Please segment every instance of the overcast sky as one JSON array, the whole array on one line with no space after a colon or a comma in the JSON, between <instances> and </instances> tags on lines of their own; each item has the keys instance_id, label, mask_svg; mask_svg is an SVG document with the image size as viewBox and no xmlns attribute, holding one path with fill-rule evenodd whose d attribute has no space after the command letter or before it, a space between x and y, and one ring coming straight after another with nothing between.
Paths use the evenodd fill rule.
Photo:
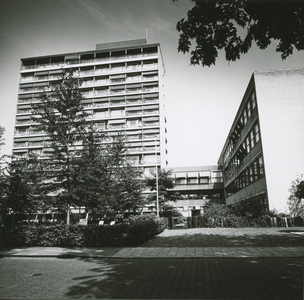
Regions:
<instances>
[{"instance_id":1,"label":"overcast sky","mask_svg":"<svg viewBox=\"0 0 304 300\"><path fill-rule=\"evenodd\" d=\"M275 52L275 43L264 51L254 48L238 62L228 63L224 60L224 53L220 53L216 65L211 67L189 66L190 56L177 53L178 33L175 28L178 21L184 17L193 4L190 0L180 0L176 2L169 0L0 0L0 124L6 128L6 146L2 148L2 153L11 154L21 58L90 50L94 50L97 43L145 38L145 27L148 26L148 43L160 43L166 68L165 88L166 113L168 121L168 157L169 167L204 165L216 164L231 125L253 71L260 70L300 67L304 65L304 51L296 52L283 62L279 54Z\"/></svg>"}]
</instances>

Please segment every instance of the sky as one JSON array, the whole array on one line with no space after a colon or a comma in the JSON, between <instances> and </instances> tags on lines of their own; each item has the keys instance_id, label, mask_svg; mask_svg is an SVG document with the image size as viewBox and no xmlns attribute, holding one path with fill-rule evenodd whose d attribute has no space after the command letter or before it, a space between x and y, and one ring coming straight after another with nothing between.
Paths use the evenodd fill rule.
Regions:
<instances>
[{"instance_id":1,"label":"sky","mask_svg":"<svg viewBox=\"0 0 304 300\"><path fill-rule=\"evenodd\" d=\"M293 55L283 61L279 53L275 52L276 43L271 44L266 50L259 50L254 44L251 50L238 61L228 63L224 58L224 53L220 51L215 67L190 66L190 55L177 52L179 34L176 29L176 23L187 15L187 11L193 7L193 1L187 0L171 1L173 0L0 0L0 125L6 128L6 145L2 147L2 154L11 154L12 147L21 58L94 50L96 44L110 42L145 38L147 29L148 43L160 43L166 70L165 79L165 99L168 135L168 167L181 167L217 164L219 156L253 71L300 67L304 66L304 51L295 51Z\"/></svg>"}]
</instances>

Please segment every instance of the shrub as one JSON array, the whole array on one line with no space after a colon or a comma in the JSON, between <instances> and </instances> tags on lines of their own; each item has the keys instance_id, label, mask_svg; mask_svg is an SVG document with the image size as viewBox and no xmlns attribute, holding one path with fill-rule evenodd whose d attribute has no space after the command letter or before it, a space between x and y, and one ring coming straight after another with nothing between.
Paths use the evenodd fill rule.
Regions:
<instances>
[{"instance_id":1,"label":"shrub","mask_svg":"<svg viewBox=\"0 0 304 300\"><path fill-rule=\"evenodd\" d=\"M46 224L27 226L22 225L12 226L4 226L0 227L0 238L1 246L44 246L79 247L83 246L92 247L110 247L130 245L136 245L146 241L162 231L166 226L166 219L159 219L152 215L142 215L140 216L133 216L127 219L121 220L121 223L111 226L107 225L103 226L93 225L84 226L76 225L52 224Z\"/></svg>"},{"instance_id":2,"label":"shrub","mask_svg":"<svg viewBox=\"0 0 304 300\"><path fill-rule=\"evenodd\" d=\"M117 224L119 225L107 226L95 226L97 225L82 226L83 233L84 237L84 245L88 247L108 247L123 246L125 241L127 226L124 224Z\"/></svg>"},{"instance_id":3,"label":"shrub","mask_svg":"<svg viewBox=\"0 0 304 300\"><path fill-rule=\"evenodd\" d=\"M127 244L132 245L139 244L150 239L165 229L166 225L166 222L164 218L158 218L153 214L149 214L151 215L146 215L130 216L127 221L129 225L127 232Z\"/></svg>"}]
</instances>

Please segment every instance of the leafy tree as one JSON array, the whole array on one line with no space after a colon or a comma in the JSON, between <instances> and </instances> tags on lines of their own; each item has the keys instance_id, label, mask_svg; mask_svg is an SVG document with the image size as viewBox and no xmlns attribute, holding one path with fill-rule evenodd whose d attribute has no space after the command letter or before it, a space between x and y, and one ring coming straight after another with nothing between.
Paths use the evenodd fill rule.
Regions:
<instances>
[{"instance_id":1,"label":"leafy tree","mask_svg":"<svg viewBox=\"0 0 304 300\"><path fill-rule=\"evenodd\" d=\"M70 221L70 206L75 205L76 200L73 193L73 189L77 184L72 175L73 169L77 164L76 145L80 143L83 135L85 116L81 102L83 98L82 94L79 88L81 84L81 79L73 77L72 70L63 74L61 80L57 85L51 86L51 92L44 91L40 96L40 102L33 107L33 118L37 125L37 130L42 130L50 137L50 142L49 146L52 150L49 159L45 159L45 165L46 173L50 178L43 182L44 189L48 194L54 196L55 205L64 207L67 212L67 225Z\"/></svg>"},{"instance_id":2,"label":"leafy tree","mask_svg":"<svg viewBox=\"0 0 304 300\"><path fill-rule=\"evenodd\" d=\"M291 194L288 199L288 205L290 212L291 216L299 216L304 217L304 178L303 173L300 177L296 178L296 180L292 182L291 187L289 190Z\"/></svg>"},{"instance_id":3,"label":"leafy tree","mask_svg":"<svg viewBox=\"0 0 304 300\"><path fill-rule=\"evenodd\" d=\"M182 19L178 22L176 27L179 33L178 51L185 53L191 51L191 57L190 61L192 65L201 64L206 67L214 64L218 55L218 50L224 50L226 61L234 61L240 58L241 54L247 53L251 47L254 41L261 50L267 48L273 40L279 41L275 51L280 52L283 60L293 53L294 49L300 50L304 50L304 2L295 0L288 1L284 0L271 1L247 0L232 1L230 0L191 0L195 3L193 8L188 11L187 15L187 19Z\"/></svg>"},{"instance_id":4,"label":"leafy tree","mask_svg":"<svg viewBox=\"0 0 304 300\"><path fill-rule=\"evenodd\" d=\"M79 156L77 163L72 172L72 177L74 182L77 182L73 192L76 199L76 204L80 206L85 206L87 210L99 209L104 206L101 202L101 195L105 193L106 183L107 163L106 152L104 148L101 144L105 138L105 134L99 131L91 124L87 130L83 133L82 149L78 152Z\"/></svg>"},{"instance_id":5,"label":"leafy tree","mask_svg":"<svg viewBox=\"0 0 304 300\"><path fill-rule=\"evenodd\" d=\"M13 216L17 214L29 213L29 217L33 213L45 208L43 200L38 190L42 171L40 162L35 155L29 155L26 157L15 159L8 163L5 169L6 172L3 175L2 187L4 191L1 203L1 209L3 213L13 212Z\"/></svg>"},{"instance_id":6,"label":"leafy tree","mask_svg":"<svg viewBox=\"0 0 304 300\"><path fill-rule=\"evenodd\" d=\"M102 132L97 130L91 124L83 140L83 147L80 153L80 158L78 162L78 168L75 169L75 174L78 178L78 184L75 188L75 194L79 200L79 205L86 206L87 210L98 211L104 211L109 210L115 212L122 212L128 209L135 209L142 206L142 191L143 185L142 174L142 170L134 167L124 159L124 155L126 147L121 133L114 137L111 143L101 143L108 137Z\"/></svg>"},{"instance_id":7,"label":"leafy tree","mask_svg":"<svg viewBox=\"0 0 304 300\"><path fill-rule=\"evenodd\" d=\"M166 202L171 201L176 201L176 199L175 194L169 192L170 188L171 190L175 187L174 179L172 176L172 170L170 170L158 169L157 178L158 176L158 181L156 181L156 172L153 177L150 177L146 179L146 183L147 187L149 187L151 191L157 191L156 182L158 182L158 188L159 204L160 210L162 210L164 205ZM156 200L156 195L152 195L149 200L151 202L157 201Z\"/></svg>"},{"instance_id":8,"label":"leafy tree","mask_svg":"<svg viewBox=\"0 0 304 300\"><path fill-rule=\"evenodd\" d=\"M108 209L116 213L123 212L127 210L133 210L135 213L138 209L142 209L145 203L145 200L142 193L144 189L145 185L143 178L143 170L132 165L128 162L125 162L124 164L113 169L112 178L110 182L110 187L107 193L107 205Z\"/></svg>"}]
</instances>

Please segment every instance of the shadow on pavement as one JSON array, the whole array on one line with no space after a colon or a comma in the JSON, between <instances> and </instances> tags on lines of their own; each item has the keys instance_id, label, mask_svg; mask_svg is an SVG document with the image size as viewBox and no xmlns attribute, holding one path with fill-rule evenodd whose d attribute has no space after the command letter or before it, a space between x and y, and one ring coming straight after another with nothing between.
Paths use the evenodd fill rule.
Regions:
<instances>
[{"instance_id":1,"label":"shadow on pavement","mask_svg":"<svg viewBox=\"0 0 304 300\"><path fill-rule=\"evenodd\" d=\"M203 259L139 259L127 260L103 259L99 260L89 259L84 260L92 263L93 268L89 270L91 275L72 277L76 284L69 287L65 297L73 298L146 299L302 299L303 281L303 262L301 258L244 259L214 259Z\"/></svg>"},{"instance_id":2,"label":"shadow on pavement","mask_svg":"<svg viewBox=\"0 0 304 300\"><path fill-rule=\"evenodd\" d=\"M203 228L199 228L195 229L169 230L140 245L140 247L304 247L304 236L300 234L304 229L277 230L272 232L266 231L263 234L263 229L257 230L259 231L250 230L242 232L241 230L224 230L216 229L214 230L210 229L206 230Z\"/></svg>"}]
</instances>

